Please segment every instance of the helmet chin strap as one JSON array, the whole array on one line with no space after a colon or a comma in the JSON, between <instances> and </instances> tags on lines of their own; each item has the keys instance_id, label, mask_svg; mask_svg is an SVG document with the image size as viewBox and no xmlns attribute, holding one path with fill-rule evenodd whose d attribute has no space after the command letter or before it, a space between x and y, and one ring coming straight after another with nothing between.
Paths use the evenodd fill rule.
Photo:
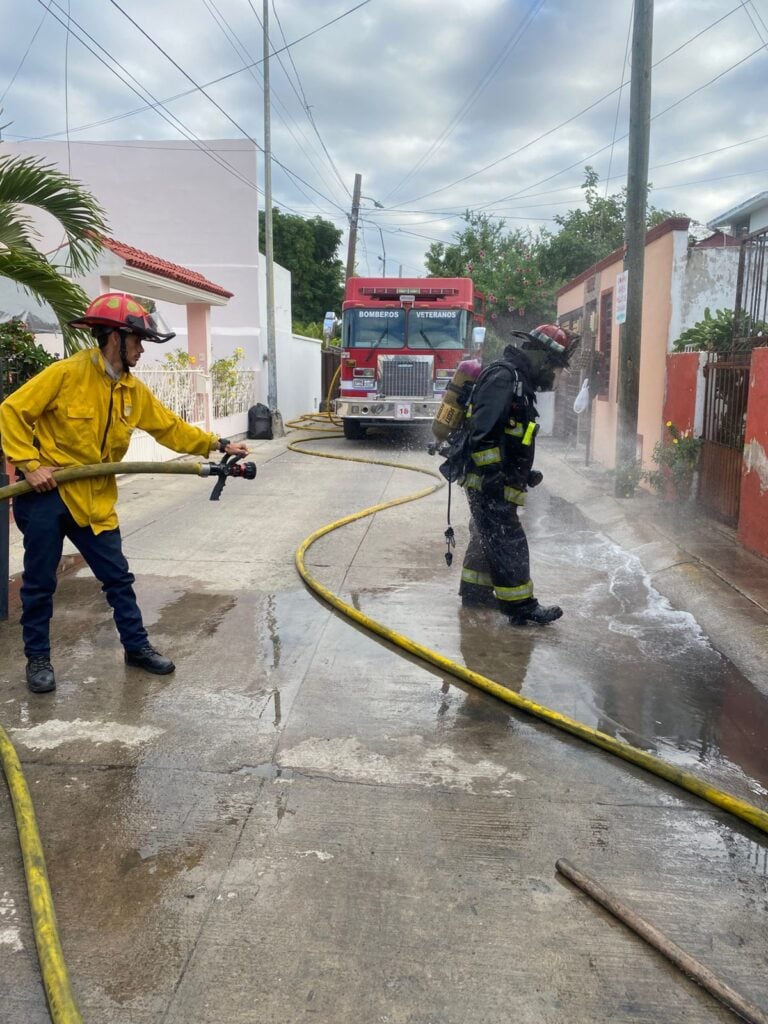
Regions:
<instances>
[{"instance_id":1,"label":"helmet chin strap","mask_svg":"<svg viewBox=\"0 0 768 1024\"><path fill-rule=\"evenodd\" d=\"M119 330L120 344L119 352L124 371L129 373L130 369L130 365L128 361L126 341L129 332L124 330Z\"/></svg>"}]
</instances>

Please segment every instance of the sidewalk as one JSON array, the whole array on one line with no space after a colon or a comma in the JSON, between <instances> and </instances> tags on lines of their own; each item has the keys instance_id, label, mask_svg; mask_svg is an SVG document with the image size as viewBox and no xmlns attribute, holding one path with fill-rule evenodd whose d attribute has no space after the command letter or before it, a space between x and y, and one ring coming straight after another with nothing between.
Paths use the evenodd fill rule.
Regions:
<instances>
[{"instance_id":1,"label":"sidewalk","mask_svg":"<svg viewBox=\"0 0 768 1024\"><path fill-rule=\"evenodd\" d=\"M716 648L763 692L768 694L768 561L746 550L736 539L736 531L704 515L692 501L679 506L662 500L640 488L633 499L618 499L613 496L613 477L597 463L585 466L583 451L548 437L537 444L536 465L544 474L544 486L553 494L577 507L592 529L603 533L612 541L637 557L649 574L656 589L676 607L691 612Z\"/></svg>"}]
</instances>

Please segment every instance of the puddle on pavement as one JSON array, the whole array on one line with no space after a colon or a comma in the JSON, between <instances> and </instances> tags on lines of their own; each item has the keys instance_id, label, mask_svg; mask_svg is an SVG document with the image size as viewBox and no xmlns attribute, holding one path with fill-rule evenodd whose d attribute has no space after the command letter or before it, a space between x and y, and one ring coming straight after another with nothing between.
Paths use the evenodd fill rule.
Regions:
<instances>
[{"instance_id":1,"label":"puddle on pavement","mask_svg":"<svg viewBox=\"0 0 768 1024\"><path fill-rule=\"evenodd\" d=\"M458 573L447 574L439 565L421 582L388 580L387 585L341 595L366 614L525 696L693 772L759 806L768 807L768 699L712 646L690 613L676 610L656 591L638 559L602 536L589 531L577 509L550 498L526 522L537 594L544 603L563 603L566 615L550 628L512 628L493 610L462 610L457 597ZM460 565L465 539L460 537L455 566ZM414 558L423 564L423 551L414 548ZM444 707L441 731L447 727Z\"/></svg>"}]
</instances>

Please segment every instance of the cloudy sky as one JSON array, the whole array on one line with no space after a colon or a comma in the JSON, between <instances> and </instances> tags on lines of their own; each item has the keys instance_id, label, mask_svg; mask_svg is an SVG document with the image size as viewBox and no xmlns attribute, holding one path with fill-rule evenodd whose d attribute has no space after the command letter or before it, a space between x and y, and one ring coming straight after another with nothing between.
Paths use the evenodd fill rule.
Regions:
<instances>
[{"instance_id":1,"label":"cloudy sky","mask_svg":"<svg viewBox=\"0 0 768 1024\"><path fill-rule=\"evenodd\" d=\"M580 204L583 167L590 163L615 192L626 180L630 61L627 53L632 0L365 0L270 0L269 35L277 55L271 62L274 203L287 212L327 217L346 232L355 173L362 174L363 220L357 260L359 273L379 274L385 255L388 274L423 272L423 254L432 240L451 241L465 209L483 210L522 228L555 227L552 217ZM71 150L97 140L251 138L263 145L262 0L0 0L0 121L5 139L69 139ZM656 0L650 170L653 205L682 212L702 223L768 187L768 0ZM76 37L99 53L101 62Z\"/></svg>"}]
</instances>

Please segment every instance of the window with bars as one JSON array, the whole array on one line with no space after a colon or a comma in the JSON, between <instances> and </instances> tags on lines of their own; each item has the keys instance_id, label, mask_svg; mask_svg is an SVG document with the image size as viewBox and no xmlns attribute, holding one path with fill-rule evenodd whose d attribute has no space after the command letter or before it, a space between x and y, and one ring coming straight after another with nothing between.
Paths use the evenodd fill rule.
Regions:
<instances>
[{"instance_id":1,"label":"window with bars","mask_svg":"<svg viewBox=\"0 0 768 1024\"><path fill-rule=\"evenodd\" d=\"M613 290L611 289L602 294L600 298L600 309L598 331L598 341L595 359L596 393L598 398L608 400L612 343Z\"/></svg>"}]
</instances>

